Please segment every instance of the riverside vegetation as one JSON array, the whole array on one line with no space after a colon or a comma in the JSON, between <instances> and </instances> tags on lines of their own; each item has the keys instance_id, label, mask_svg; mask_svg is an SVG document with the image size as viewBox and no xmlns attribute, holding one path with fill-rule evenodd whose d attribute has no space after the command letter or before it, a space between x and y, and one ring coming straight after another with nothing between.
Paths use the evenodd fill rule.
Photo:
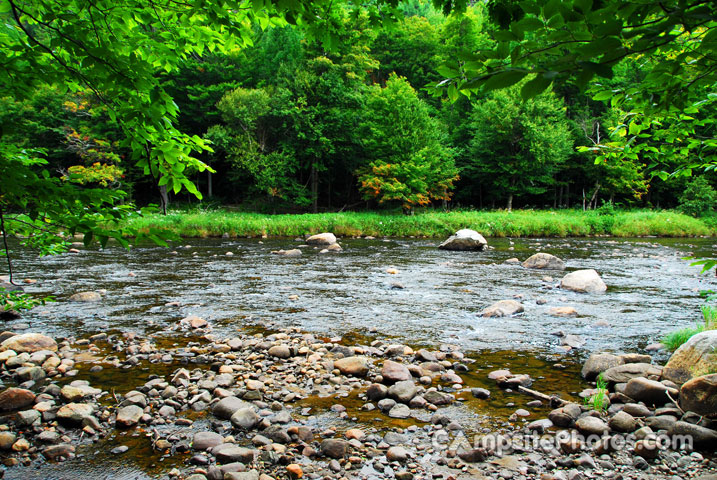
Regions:
<instances>
[{"instance_id":1,"label":"riverside vegetation","mask_svg":"<svg viewBox=\"0 0 717 480\"><path fill-rule=\"evenodd\" d=\"M669 237L712 236L717 231L715 222L710 218L694 218L677 212L645 210L623 211L610 208L584 212L575 210L544 211L540 210L427 212L411 215L371 212L350 212L294 215L268 215L223 210L170 211L168 215L148 215L132 219L128 225L141 232L159 229L184 237L211 237L278 236L291 237L330 231L340 236L444 237L462 228L470 227L489 237L557 237L607 235L620 237L663 236Z\"/></svg>"}]
</instances>

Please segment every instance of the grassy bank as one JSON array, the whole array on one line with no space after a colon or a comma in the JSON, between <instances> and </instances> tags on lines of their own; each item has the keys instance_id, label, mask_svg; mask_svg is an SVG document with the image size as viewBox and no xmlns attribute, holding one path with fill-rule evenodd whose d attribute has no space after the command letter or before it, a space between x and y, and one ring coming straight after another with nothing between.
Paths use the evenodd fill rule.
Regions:
<instances>
[{"instance_id":1,"label":"grassy bank","mask_svg":"<svg viewBox=\"0 0 717 480\"><path fill-rule=\"evenodd\" d=\"M492 211L428 212L411 216L371 212L357 212L287 215L268 215L215 210L203 212L172 212L165 216L151 215L132 220L131 225L145 231L152 227L169 230L183 237L212 237L227 234L233 237L256 236L297 236L322 232L332 232L339 236L386 236L401 237L414 236L443 237L463 228L471 228L488 237L556 237L602 235L628 237L652 235L677 237L714 235L717 230L713 224L671 211L617 211L608 214L594 211L585 212L572 210L548 211Z\"/></svg>"}]
</instances>

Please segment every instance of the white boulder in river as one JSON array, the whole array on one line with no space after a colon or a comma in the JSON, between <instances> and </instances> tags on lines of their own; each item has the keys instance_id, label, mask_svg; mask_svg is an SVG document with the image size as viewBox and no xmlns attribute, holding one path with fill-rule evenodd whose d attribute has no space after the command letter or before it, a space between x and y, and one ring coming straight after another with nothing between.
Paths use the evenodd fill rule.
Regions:
<instances>
[{"instance_id":1,"label":"white boulder in river","mask_svg":"<svg viewBox=\"0 0 717 480\"><path fill-rule=\"evenodd\" d=\"M482 250L487 246L487 242L483 236L474 230L468 229L461 229L442 243L437 247L441 249L462 251L473 250Z\"/></svg>"},{"instance_id":2,"label":"white boulder in river","mask_svg":"<svg viewBox=\"0 0 717 480\"><path fill-rule=\"evenodd\" d=\"M583 293L602 293L606 291L607 287L597 272L593 269L588 269L584 270L578 270L570 273L564 276L561 282L561 288Z\"/></svg>"},{"instance_id":3,"label":"white boulder in river","mask_svg":"<svg viewBox=\"0 0 717 480\"><path fill-rule=\"evenodd\" d=\"M331 245L336 243L336 236L332 233L321 233L310 236L305 242L310 245Z\"/></svg>"},{"instance_id":4,"label":"white boulder in river","mask_svg":"<svg viewBox=\"0 0 717 480\"><path fill-rule=\"evenodd\" d=\"M542 269L565 270L565 265L562 259L550 254L544 253L536 253L524 261L522 265L526 268Z\"/></svg>"}]
</instances>

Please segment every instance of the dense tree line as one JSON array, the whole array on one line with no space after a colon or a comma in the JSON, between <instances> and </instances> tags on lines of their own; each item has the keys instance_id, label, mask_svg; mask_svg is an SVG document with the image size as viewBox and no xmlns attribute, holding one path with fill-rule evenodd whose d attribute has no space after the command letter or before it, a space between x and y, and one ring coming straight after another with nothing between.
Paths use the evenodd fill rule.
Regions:
<instances>
[{"instance_id":1,"label":"dense tree line","mask_svg":"<svg viewBox=\"0 0 717 480\"><path fill-rule=\"evenodd\" d=\"M416 0L402 4L403 21L375 28L369 12L336 11L330 45L285 22L265 26L259 18L243 40L244 48L198 53L183 60L177 69L156 78L179 108L178 130L194 142L212 142L198 157L215 171L205 171L196 164L177 166L209 200L267 212L333 210L367 208L402 208L408 212L423 206L493 208L534 207L571 207L596 208L608 201L621 205L670 207L692 200L683 196L687 190L708 196L715 178L703 172L697 184L688 177L656 175L659 171L649 150L596 162L591 148L615 136L640 132L635 124L626 125L620 103L608 105L568 84L525 100L520 93L531 86L526 77L509 88L462 96L448 88L447 95L437 96L434 86L474 60L468 52L497 47L496 26L481 3L461 14L447 16ZM126 190L140 203L157 202L158 188L165 202L172 196L145 164L129 160L137 153L123 139L125 134L106 107L89 91L84 94L46 85L21 100L9 97L0 99L4 140L20 147L42 148L51 168L69 182ZM603 86L613 91L628 88L651 69L656 59L646 57L621 60ZM685 164L679 151L660 163ZM173 200L193 200L187 194L177 194ZM713 105L698 115L714 116Z\"/></svg>"}]
</instances>

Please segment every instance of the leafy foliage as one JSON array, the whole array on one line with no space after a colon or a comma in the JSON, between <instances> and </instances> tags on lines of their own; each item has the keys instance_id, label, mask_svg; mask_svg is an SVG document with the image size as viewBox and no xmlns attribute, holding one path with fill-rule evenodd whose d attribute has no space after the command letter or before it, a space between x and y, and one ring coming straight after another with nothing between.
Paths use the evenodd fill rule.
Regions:
<instances>
[{"instance_id":1,"label":"leafy foliage","mask_svg":"<svg viewBox=\"0 0 717 480\"><path fill-rule=\"evenodd\" d=\"M406 79L393 75L388 81L385 88L374 87L368 99L367 112L368 119L363 127L366 132L364 143L370 163L367 167L360 169L361 190L366 198L375 199L380 203L399 202L407 212L418 206L428 205L432 200L448 200L454 183L458 177L452 158L454 153L442 143L444 135L438 122L429 115L427 105L419 99Z\"/></svg>"},{"instance_id":2,"label":"leafy foliage","mask_svg":"<svg viewBox=\"0 0 717 480\"><path fill-rule=\"evenodd\" d=\"M680 210L687 214L697 217L713 213L717 202L717 191L712 187L704 176L694 178L689 184L679 199L680 205Z\"/></svg>"}]
</instances>

